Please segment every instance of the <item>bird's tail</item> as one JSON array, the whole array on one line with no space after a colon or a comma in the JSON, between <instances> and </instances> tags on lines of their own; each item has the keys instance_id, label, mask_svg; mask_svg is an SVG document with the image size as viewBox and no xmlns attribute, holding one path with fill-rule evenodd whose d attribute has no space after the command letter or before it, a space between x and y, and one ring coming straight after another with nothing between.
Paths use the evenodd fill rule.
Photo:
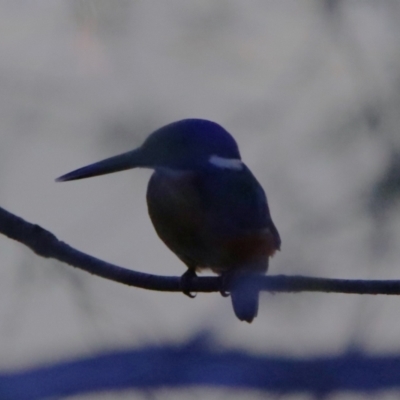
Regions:
<instances>
[{"instance_id":1,"label":"bird's tail","mask_svg":"<svg viewBox=\"0 0 400 400\"><path fill-rule=\"evenodd\" d=\"M235 314L239 320L244 321L251 323L253 319L257 316L258 311L259 297L259 290L255 287L254 282L255 274L243 276L237 275L233 279L230 293L231 297L232 304Z\"/></svg>"}]
</instances>

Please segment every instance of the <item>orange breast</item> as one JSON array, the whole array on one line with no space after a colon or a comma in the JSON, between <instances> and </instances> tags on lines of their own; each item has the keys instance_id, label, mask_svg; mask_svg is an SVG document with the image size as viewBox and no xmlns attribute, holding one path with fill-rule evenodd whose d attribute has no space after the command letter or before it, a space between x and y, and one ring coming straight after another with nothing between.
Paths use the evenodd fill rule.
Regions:
<instances>
[{"instance_id":1,"label":"orange breast","mask_svg":"<svg viewBox=\"0 0 400 400\"><path fill-rule=\"evenodd\" d=\"M274 255L277 249L276 241L269 229L265 229L263 232L251 233L235 238L226 239L220 242L218 246L221 252L218 267L210 267L215 272L220 273L231 269L242 268L246 268L250 269L254 272L266 272L268 265L268 258Z\"/></svg>"}]
</instances>

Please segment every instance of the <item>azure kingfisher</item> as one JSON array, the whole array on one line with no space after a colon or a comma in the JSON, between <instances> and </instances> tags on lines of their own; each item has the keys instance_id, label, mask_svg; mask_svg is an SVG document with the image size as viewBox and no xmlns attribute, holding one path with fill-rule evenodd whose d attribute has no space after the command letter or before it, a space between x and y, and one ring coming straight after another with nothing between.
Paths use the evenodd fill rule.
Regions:
<instances>
[{"instance_id":1,"label":"azure kingfisher","mask_svg":"<svg viewBox=\"0 0 400 400\"><path fill-rule=\"evenodd\" d=\"M147 190L147 205L150 218L158 235L166 245L188 268L181 278L183 293L188 294L188 279L193 279L198 271L207 268L222 276L222 281L228 282L234 312L239 319L250 323L257 316L259 290L249 283L251 279L267 272L269 259L280 247L281 242L279 234L271 218L266 196L262 187L241 159L237 143L227 131L216 123L201 119L185 119L167 125L155 131L136 149L78 169L60 177L56 181L65 181L81 179L139 167L154 169Z\"/></svg>"}]
</instances>

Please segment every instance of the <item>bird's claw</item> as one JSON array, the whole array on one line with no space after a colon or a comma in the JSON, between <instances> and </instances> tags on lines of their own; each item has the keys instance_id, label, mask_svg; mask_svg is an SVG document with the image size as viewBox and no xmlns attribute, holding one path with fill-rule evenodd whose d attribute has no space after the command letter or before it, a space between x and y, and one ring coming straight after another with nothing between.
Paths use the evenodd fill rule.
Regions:
<instances>
[{"instance_id":1,"label":"bird's claw","mask_svg":"<svg viewBox=\"0 0 400 400\"><path fill-rule=\"evenodd\" d=\"M193 293L188 289L191 285L193 279L198 278L194 270L188 269L181 277L180 285L183 293L184 294L190 298L195 298L197 295L197 293Z\"/></svg>"},{"instance_id":2,"label":"bird's claw","mask_svg":"<svg viewBox=\"0 0 400 400\"><path fill-rule=\"evenodd\" d=\"M220 293L222 297L226 297L225 298L230 296L230 291L226 289L229 288L231 279L229 274L222 274L221 277L221 288Z\"/></svg>"}]
</instances>

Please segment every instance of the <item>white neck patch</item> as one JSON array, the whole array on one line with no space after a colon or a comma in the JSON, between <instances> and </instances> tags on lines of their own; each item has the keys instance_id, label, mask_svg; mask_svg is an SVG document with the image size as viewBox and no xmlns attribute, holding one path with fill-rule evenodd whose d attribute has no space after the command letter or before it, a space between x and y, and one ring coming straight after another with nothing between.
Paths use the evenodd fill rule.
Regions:
<instances>
[{"instance_id":1,"label":"white neck patch","mask_svg":"<svg viewBox=\"0 0 400 400\"><path fill-rule=\"evenodd\" d=\"M219 168L226 169L234 170L238 170L238 171L243 169L243 164L241 160L239 159L233 159L220 157L216 155L212 155L209 159L209 163Z\"/></svg>"}]
</instances>

